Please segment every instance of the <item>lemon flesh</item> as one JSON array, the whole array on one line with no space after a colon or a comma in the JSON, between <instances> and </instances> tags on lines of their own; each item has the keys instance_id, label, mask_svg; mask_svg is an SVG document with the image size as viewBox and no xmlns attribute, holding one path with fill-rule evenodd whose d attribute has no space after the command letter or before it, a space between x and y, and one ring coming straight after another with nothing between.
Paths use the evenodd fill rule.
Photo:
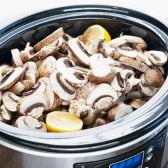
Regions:
<instances>
[{"instance_id":1,"label":"lemon flesh","mask_svg":"<svg viewBox=\"0 0 168 168\"><path fill-rule=\"evenodd\" d=\"M103 27L99 25L93 25L91 26L90 26L86 29L81 38L82 42L86 45L90 45L94 43L95 40L100 39L105 40L107 42L111 41L111 37L107 30Z\"/></svg>"},{"instance_id":2,"label":"lemon flesh","mask_svg":"<svg viewBox=\"0 0 168 168\"><path fill-rule=\"evenodd\" d=\"M68 132L81 130L83 126L83 123L81 119L73 115L68 113L69 112L58 111L54 111L48 114L47 115L46 120L46 124L48 132Z\"/></svg>"}]
</instances>

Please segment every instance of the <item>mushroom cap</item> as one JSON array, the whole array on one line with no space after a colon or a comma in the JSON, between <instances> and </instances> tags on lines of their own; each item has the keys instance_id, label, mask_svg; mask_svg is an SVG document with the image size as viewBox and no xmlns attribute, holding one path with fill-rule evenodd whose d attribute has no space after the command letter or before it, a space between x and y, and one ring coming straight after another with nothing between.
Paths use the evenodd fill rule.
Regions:
<instances>
[{"instance_id":1,"label":"mushroom cap","mask_svg":"<svg viewBox=\"0 0 168 168\"><path fill-rule=\"evenodd\" d=\"M56 59L52 56L48 56L50 57L45 58L39 66L38 69L39 77L49 77L52 72L56 69Z\"/></svg>"},{"instance_id":2,"label":"mushroom cap","mask_svg":"<svg viewBox=\"0 0 168 168\"><path fill-rule=\"evenodd\" d=\"M161 72L157 69L148 69L144 74L145 81L148 86L149 84L149 86L157 88L162 86L164 82L164 78Z\"/></svg>"},{"instance_id":3,"label":"mushroom cap","mask_svg":"<svg viewBox=\"0 0 168 168\"><path fill-rule=\"evenodd\" d=\"M21 67L16 67L14 70L9 73L3 78L2 79L0 82L0 90L4 90L8 89L18 81L23 71L23 68Z\"/></svg>"}]
</instances>

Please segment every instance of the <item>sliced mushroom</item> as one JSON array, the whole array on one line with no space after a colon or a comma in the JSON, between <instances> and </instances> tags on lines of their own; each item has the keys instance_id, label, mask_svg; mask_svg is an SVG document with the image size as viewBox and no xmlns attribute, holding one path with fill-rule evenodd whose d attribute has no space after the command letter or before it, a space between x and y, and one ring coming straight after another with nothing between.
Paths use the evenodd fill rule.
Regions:
<instances>
[{"instance_id":1,"label":"sliced mushroom","mask_svg":"<svg viewBox=\"0 0 168 168\"><path fill-rule=\"evenodd\" d=\"M125 57L120 57L119 61L123 64L133 68L141 72L145 72L150 68L145 64L143 63L138 61L131 58Z\"/></svg>"},{"instance_id":2,"label":"sliced mushroom","mask_svg":"<svg viewBox=\"0 0 168 168\"><path fill-rule=\"evenodd\" d=\"M147 46L146 42L141 38L136 36L124 35L123 36L116 38L112 40L107 44L110 46L116 48L123 45L127 44L131 44L134 48L138 50L142 50L146 48Z\"/></svg>"},{"instance_id":3,"label":"sliced mushroom","mask_svg":"<svg viewBox=\"0 0 168 168\"><path fill-rule=\"evenodd\" d=\"M107 123L105 119L101 118L97 118L93 124L93 127L101 126L106 124Z\"/></svg>"},{"instance_id":4,"label":"sliced mushroom","mask_svg":"<svg viewBox=\"0 0 168 168\"><path fill-rule=\"evenodd\" d=\"M49 102L49 107L45 110L49 111L53 111L52 110L56 109L56 107L60 105L61 101L59 97L56 95L52 89L49 78L45 77L41 78L40 77L39 81L43 81L45 84L45 92L46 98L47 98Z\"/></svg>"},{"instance_id":5,"label":"sliced mushroom","mask_svg":"<svg viewBox=\"0 0 168 168\"><path fill-rule=\"evenodd\" d=\"M6 109L7 108L3 105L2 104L0 108L1 118L4 118L2 120L6 121L10 121L12 118L12 113Z\"/></svg>"},{"instance_id":6,"label":"sliced mushroom","mask_svg":"<svg viewBox=\"0 0 168 168\"><path fill-rule=\"evenodd\" d=\"M160 66L165 64L167 61L168 57L164 52L160 51L151 50L151 51L146 52L148 53L148 57L152 64L156 66Z\"/></svg>"},{"instance_id":7,"label":"sliced mushroom","mask_svg":"<svg viewBox=\"0 0 168 168\"><path fill-rule=\"evenodd\" d=\"M141 99L135 99L133 100L128 104L132 107L132 108L137 109L139 108L147 102Z\"/></svg>"},{"instance_id":8,"label":"sliced mushroom","mask_svg":"<svg viewBox=\"0 0 168 168\"><path fill-rule=\"evenodd\" d=\"M133 113L133 110L131 106L123 103L120 103L116 105L117 106L111 107L113 108L109 110L108 113L107 119L110 121L118 120L119 119L131 113L132 111Z\"/></svg>"},{"instance_id":9,"label":"sliced mushroom","mask_svg":"<svg viewBox=\"0 0 168 168\"><path fill-rule=\"evenodd\" d=\"M21 82L20 81L18 82L10 88L9 87L9 91L10 91L18 95L21 95L22 92L26 90L26 89L25 85Z\"/></svg>"},{"instance_id":10,"label":"sliced mushroom","mask_svg":"<svg viewBox=\"0 0 168 168\"><path fill-rule=\"evenodd\" d=\"M52 72L56 69L56 59L52 56L48 56L50 57L45 58L39 66L38 69L39 77L49 77Z\"/></svg>"},{"instance_id":11,"label":"sliced mushroom","mask_svg":"<svg viewBox=\"0 0 168 168\"><path fill-rule=\"evenodd\" d=\"M141 76L141 81L139 85L139 87L140 91L143 95L151 97L152 96L157 92L159 88L151 87L146 85L145 82L145 78L143 73Z\"/></svg>"},{"instance_id":12,"label":"sliced mushroom","mask_svg":"<svg viewBox=\"0 0 168 168\"><path fill-rule=\"evenodd\" d=\"M61 73L55 70L50 76L50 80L51 86L53 90L60 98L64 100L69 101L75 98L76 92L74 88L66 81L63 78Z\"/></svg>"},{"instance_id":13,"label":"sliced mushroom","mask_svg":"<svg viewBox=\"0 0 168 168\"><path fill-rule=\"evenodd\" d=\"M23 69L22 67L18 67L16 68L12 71L8 73L4 76L3 77L0 82L0 90L4 90L8 89L13 85L19 80L21 73L22 75Z\"/></svg>"},{"instance_id":14,"label":"sliced mushroom","mask_svg":"<svg viewBox=\"0 0 168 168\"><path fill-rule=\"evenodd\" d=\"M84 47L84 45L82 45L82 41L81 43L77 38L73 38L69 40L68 43L70 49L73 54L73 55L77 61L81 64L85 66L89 66L89 59L90 55Z\"/></svg>"},{"instance_id":15,"label":"sliced mushroom","mask_svg":"<svg viewBox=\"0 0 168 168\"><path fill-rule=\"evenodd\" d=\"M64 35L64 31L62 27L58 28L57 30L50 34L46 37L36 44L35 44L34 48L36 51L40 51L43 47L48 45L52 43L54 41L60 37L62 37Z\"/></svg>"},{"instance_id":16,"label":"sliced mushroom","mask_svg":"<svg viewBox=\"0 0 168 168\"><path fill-rule=\"evenodd\" d=\"M162 74L159 70L155 69L149 69L144 73L144 77L147 85L151 86L149 87L153 87L157 88L162 86L164 82L164 78Z\"/></svg>"},{"instance_id":17,"label":"sliced mushroom","mask_svg":"<svg viewBox=\"0 0 168 168\"><path fill-rule=\"evenodd\" d=\"M13 49L11 50L12 58L12 62L15 67L20 67L21 66L22 68L23 64L21 57L21 54L19 50L20 49L15 48L17 49Z\"/></svg>"},{"instance_id":18,"label":"sliced mushroom","mask_svg":"<svg viewBox=\"0 0 168 168\"><path fill-rule=\"evenodd\" d=\"M56 66L57 70L61 71L62 72L61 70L65 71L66 70L68 69L66 68L71 68L75 66L75 65L74 61L69 58L59 58L56 62Z\"/></svg>"},{"instance_id":19,"label":"sliced mushroom","mask_svg":"<svg viewBox=\"0 0 168 168\"><path fill-rule=\"evenodd\" d=\"M17 110L17 104L20 99L20 97L19 97L13 93L8 91L9 92L5 92L2 96L2 100L4 105L6 109L12 112L16 112Z\"/></svg>"},{"instance_id":20,"label":"sliced mushroom","mask_svg":"<svg viewBox=\"0 0 168 168\"><path fill-rule=\"evenodd\" d=\"M70 114L72 114L76 115L76 116L81 118L83 121L84 126L88 126L92 124L94 123L92 122L94 122L96 118L96 114L94 109L91 107L87 105L86 106L86 101L84 99L80 99L78 100L72 100L70 103L69 110L68 110Z\"/></svg>"},{"instance_id":21,"label":"sliced mushroom","mask_svg":"<svg viewBox=\"0 0 168 168\"><path fill-rule=\"evenodd\" d=\"M25 48L22 52L21 50L21 55L20 56L23 63L28 62L26 61L30 61L29 60L32 56L34 53L33 47L29 45L31 44L29 43L27 43Z\"/></svg>"},{"instance_id":22,"label":"sliced mushroom","mask_svg":"<svg viewBox=\"0 0 168 168\"><path fill-rule=\"evenodd\" d=\"M111 70L111 67L106 65L101 65L103 66L98 66L93 68L89 74L88 76L89 80L90 81L96 83L104 83L108 82L106 83L111 83L111 82L114 77L116 73Z\"/></svg>"},{"instance_id":23,"label":"sliced mushroom","mask_svg":"<svg viewBox=\"0 0 168 168\"><path fill-rule=\"evenodd\" d=\"M43 107L47 109L49 103L48 102L45 97L40 94L33 94L22 98L18 103L18 106L17 106L19 113L23 114L24 115L25 115L30 112L31 112L32 109L39 107Z\"/></svg>"},{"instance_id":24,"label":"sliced mushroom","mask_svg":"<svg viewBox=\"0 0 168 168\"><path fill-rule=\"evenodd\" d=\"M68 83L75 87L80 87L86 84L88 80L88 78L86 74L81 71L77 70L74 68L70 68L67 70L62 70L62 75L65 80L69 82Z\"/></svg>"},{"instance_id":25,"label":"sliced mushroom","mask_svg":"<svg viewBox=\"0 0 168 168\"><path fill-rule=\"evenodd\" d=\"M42 117L43 115L44 109L45 111L44 107L35 107L37 108L33 108L28 114L28 116L30 116L36 119L38 119Z\"/></svg>"},{"instance_id":26,"label":"sliced mushroom","mask_svg":"<svg viewBox=\"0 0 168 168\"><path fill-rule=\"evenodd\" d=\"M106 111L107 110L117 103L118 99L118 97L117 93L109 84L103 83L98 85L97 85L92 92L91 92L86 100L86 104L93 107L98 111L102 111L102 110Z\"/></svg>"},{"instance_id":27,"label":"sliced mushroom","mask_svg":"<svg viewBox=\"0 0 168 168\"><path fill-rule=\"evenodd\" d=\"M47 130L46 126L44 122L40 122L36 119L35 119L30 116L22 116L20 117L16 120L15 125L16 127L22 129L32 131L47 132Z\"/></svg>"}]
</instances>

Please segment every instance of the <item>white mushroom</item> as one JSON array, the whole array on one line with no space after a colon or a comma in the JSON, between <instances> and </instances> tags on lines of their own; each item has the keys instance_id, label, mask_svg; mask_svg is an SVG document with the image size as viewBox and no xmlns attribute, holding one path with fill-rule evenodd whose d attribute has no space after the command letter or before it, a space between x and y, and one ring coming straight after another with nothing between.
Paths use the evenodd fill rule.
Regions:
<instances>
[{"instance_id":1,"label":"white mushroom","mask_svg":"<svg viewBox=\"0 0 168 168\"><path fill-rule=\"evenodd\" d=\"M8 91L9 92L5 92L2 96L2 100L4 105L6 109L12 112L16 112L17 110L17 104L20 99L20 97L19 97L13 93Z\"/></svg>"},{"instance_id":2,"label":"white mushroom","mask_svg":"<svg viewBox=\"0 0 168 168\"><path fill-rule=\"evenodd\" d=\"M76 93L74 88L66 81L65 80L60 72L59 72L55 70L50 76L50 80L51 86L53 90L60 98L64 100L69 101L75 98Z\"/></svg>"},{"instance_id":3,"label":"white mushroom","mask_svg":"<svg viewBox=\"0 0 168 168\"><path fill-rule=\"evenodd\" d=\"M70 68L75 66L75 65L74 61L69 58L59 58L56 62L56 69L62 72L63 71L67 70L67 68Z\"/></svg>"},{"instance_id":4,"label":"white mushroom","mask_svg":"<svg viewBox=\"0 0 168 168\"><path fill-rule=\"evenodd\" d=\"M24 115L30 112L31 112L31 110L37 107L42 107L47 108L49 106L49 102L47 101L45 97L40 94L33 94L22 98L18 103L18 106L17 107L19 112Z\"/></svg>"},{"instance_id":5,"label":"white mushroom","mask_svg":"<svg viewBox=\"0 0 168 168\"><path fill-rule=\"evenodd\" d=\"M24 68L18 67L16 68L10 72L8 73L4 76L3 77L0 82L0 90L4 90L8 89L13 85L19 80L21 73L22 75L23 69Z\"/></svg>"},{"instance_id":6,"label":"white mushroom","mask_svg":"<svg viewBox=\"0 0 168 168\"><path fill-rule=\"evenodd\" d=\"M19 49L15 48L17 49L13 49L11 50L12 58L12 62L15 67L17 67L21 66L22 68L23 64L21 57L21 51L20 53Z\"/></svg>"},{"instance_id":7,"label":"white mushroom","mask_svg":"<svg viewBox=\"0 0 168 168\"><path fill-rule=\"evenodd\" d=\"M45 58L41 63L38 68L39 77L49 77L52 72L56 69L56 59L52 56L48 56L50 57Z\"/></svg>"},{"instance_id":8,"label":"white mushroom","mask_svg":"<svg viewBox=\"0 0 168 168\"><path fill-rule=\"evenodd\" d=\"M40 51L43 47L48 45L52 43L54 41L60 37L62 37L64 35L64 31L62 27L59 28L52 33L50 34L46 37L36 44L35 43L34 48L36 51Z\"/></svg>"},{"instance_id":9,"label":"white mushroom","mask_svg":"<svg viewBox=\"0 0 168 168\"><path fill-rule=\"evenodd\" d=\"M6 109L7 108L3 105L1 105L0 108L1 118L4 118L1 120L4 120L6 122L11 120L12 118L12 113Z\"/></svg>"},{"instance_id":10,"label":"white mushroom","mask_svg":"<svg viewBox=\"0 0 168 168\"><path fill-rule=\"evenodd\" d=\"M111 121L117 120L131 113L132 111L133 113L133 110L131 106L129 105L127 105L121 102L122 103L120 103L113 107L108 111L108 115L107 118L110 122Z\"/></svg>"},{"instance_id":11,"label":"white mushroom","mask_svg":"<svg viewBox=\"0 0 168 168\"><path fill-rule=\"evenodd\" d=\"M105 111L107 110L117 103L118 99L118 97L117 93L109 84L103 83L98 85L97 85L91 93L89 94L87 99L86 100L86 104L93 107L97 110L100 111L104 110Z\"/></svg>"},{"instance_id":12,"label":"white mushroom","mask_svg":"<svg viewBox=\"0 0 168 168\"><path fill-rule=\"evenodd\" d=\"M85 46L81 44L83 43L81 42L77 39L75 38L73 38L69 40L68 43L70 49L73 54L73 55L78 62L83 65L88 66L89 66L89 59L90 55L84 47Z\"/></svg>"},{"instance_id":13,"label":"white mushroom","mask_svg":"<svg viewBox=\"0 0 168 168\"><path fill-rule=\"evenodd\" d=\"M22 116L18 118L15 123L15 126L21 129L32 131L47 132L47 130L46 126L44 122L40 122L36 119L35 119L30 116Z\"/></svg>"}]
</instances>

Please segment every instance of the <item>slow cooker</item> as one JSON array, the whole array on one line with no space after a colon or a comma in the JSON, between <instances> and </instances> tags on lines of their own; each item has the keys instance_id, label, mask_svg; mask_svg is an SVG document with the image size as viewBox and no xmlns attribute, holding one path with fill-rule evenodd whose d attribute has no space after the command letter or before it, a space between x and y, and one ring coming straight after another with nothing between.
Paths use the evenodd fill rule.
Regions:
<instances>
[{"instance_id":1,"label":"slow cooker","mask_svg":"<svg viewBox=\"0 0 168 168\"><path fill-rule=\"evenodd\" d=\"M117 121L98 127L85 130L79 132L63 133L39 133L22 130L0 122L0 140L1 148L0 167L3 168L168 168L168 114L167 110L168 98L168 79L166 70L165 77L166 79L164 84L158 92L144 105L136 111ZM66 32L73 36L80 34L90 25L97 23L105 27L111 33L112 37L117 37L121 33L139 36L145 39L149 45L149 49L157 49L167 52L168 48L168 27L160 21L143 13L128 9L114 6L84 5L79 6L73 6L58 8L38 13L19 20L7 26L0 30L0 64L9 62L11 56L10 49L17 48L22 49L28 41L33 45L41 39L58 28L62 26Z\"/></svg>"}]
</instances>

